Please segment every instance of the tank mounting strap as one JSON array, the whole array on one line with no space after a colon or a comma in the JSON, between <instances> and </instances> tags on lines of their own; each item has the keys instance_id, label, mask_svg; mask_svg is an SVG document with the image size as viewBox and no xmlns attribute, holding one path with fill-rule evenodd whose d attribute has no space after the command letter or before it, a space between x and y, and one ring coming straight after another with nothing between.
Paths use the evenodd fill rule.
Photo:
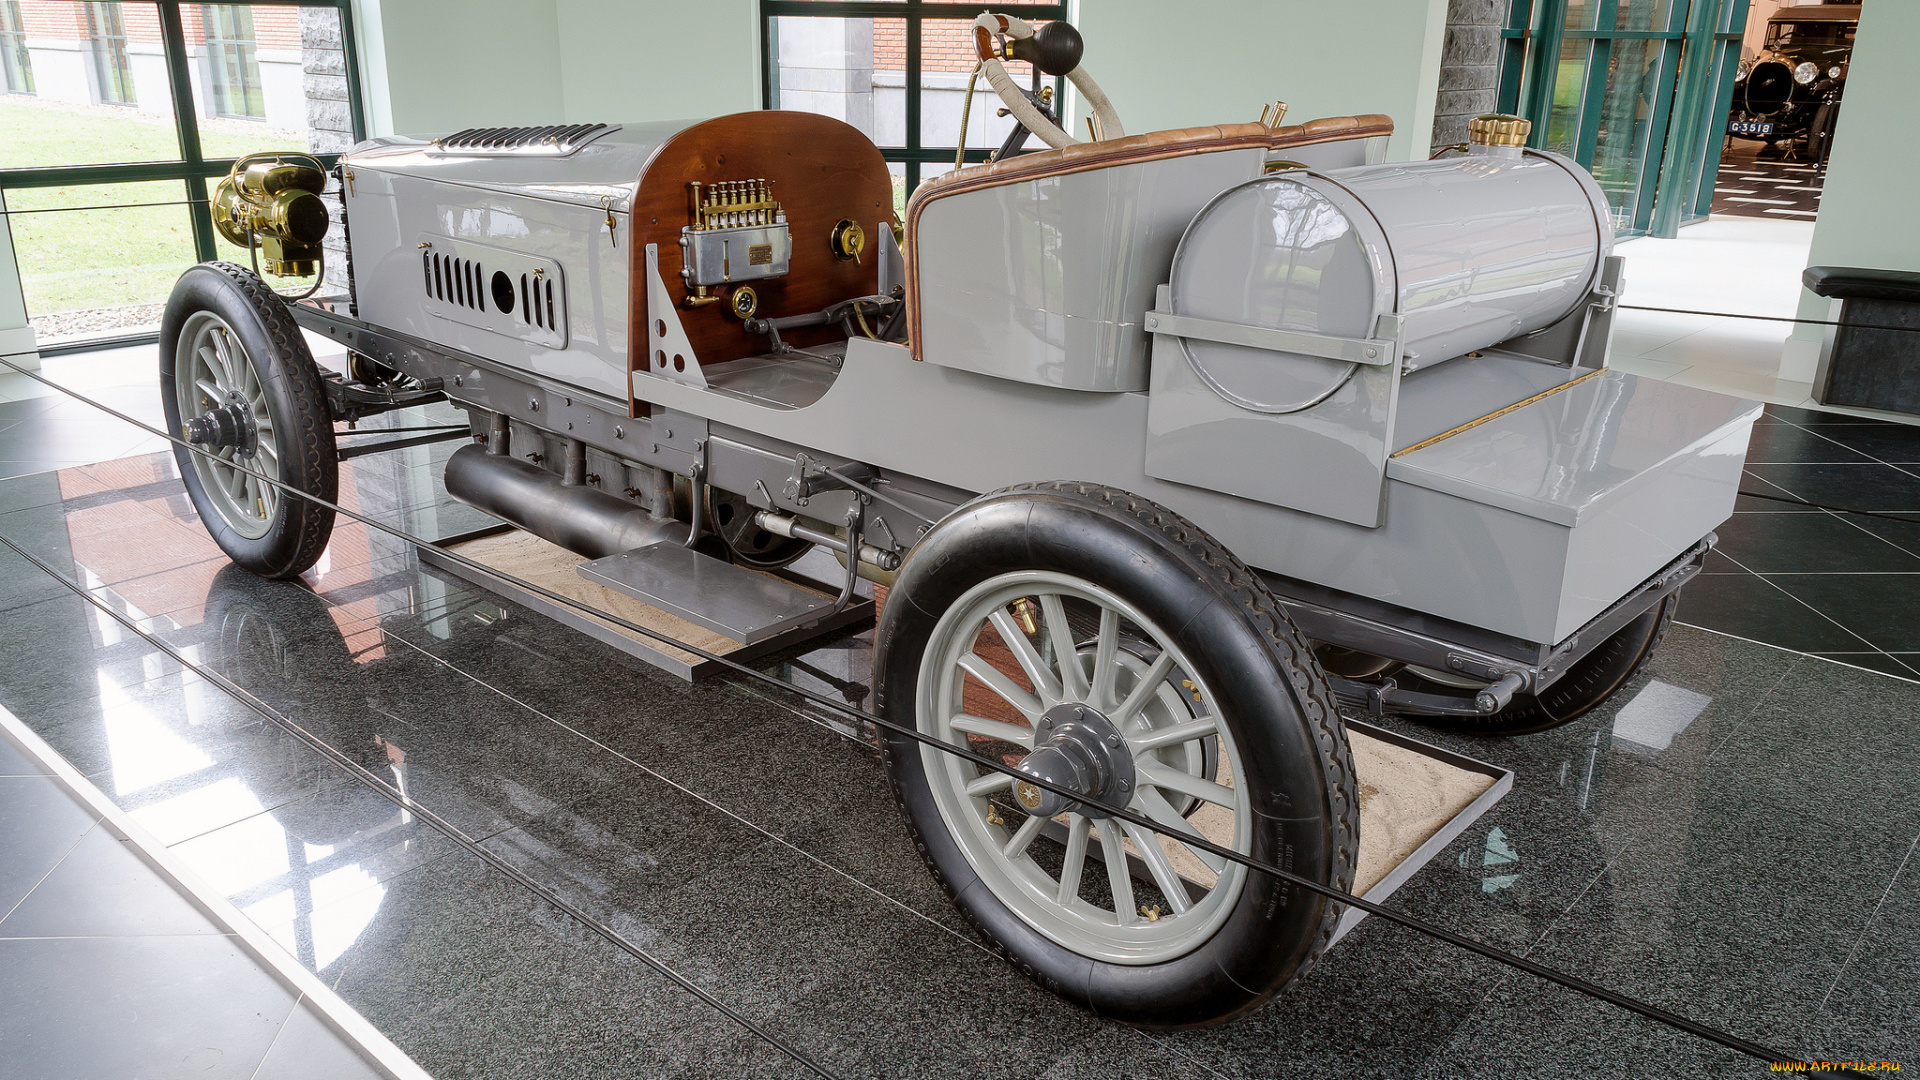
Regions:
<instances>
[{"instance_id":1,"label":"tank mounting strap","mask_svg":"<svg viewBox=\"0 0 1920 1080\"><path fill-rule=\"evenodd\" d=\"M1347 338L1185 316L1152 310L1145 315L1145 329L1151 332L1369 365L1388 366L1397 361L1395 341L1377 337L1369 339ZM1387 332L1397 336L1398 326L1376 326L1376 334ZM1382 323L1397 316L1382 316Z\"/></svg>"}]
</instances>

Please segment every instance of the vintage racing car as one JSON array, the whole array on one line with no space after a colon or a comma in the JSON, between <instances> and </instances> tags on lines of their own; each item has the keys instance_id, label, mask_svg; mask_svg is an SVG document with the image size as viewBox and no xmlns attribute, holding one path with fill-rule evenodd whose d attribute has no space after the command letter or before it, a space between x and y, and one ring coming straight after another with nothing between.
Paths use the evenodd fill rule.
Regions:
<instances>
[{"instance_id":1,"label":"vintage racing car","mask_svg":"<svg viewBox=\"0 0 1920 1080\"><path fill-rule=\"evenodd\" d=\"M470 414L472 440L446 464L449 493L589 559L581 573L696 618L759 596L774 569L823 547L845 566L845 591L767 616L771 621L824 619L864 577L889 586L876 634L874 710L938 741L999 757L1071 798L893 733L881 737L895 793L931 869L980 934L1041 984L1108 1017L1153 1027L1212 1023L1252 1009L1305 969L1330 940L1337 904L1179 841L1199 834L1342 890L1354 881L1360 798L1340 709L1413 715L1480 734L1536 732L1581 716L1627 684L1651 654L1733 502L1757 405L1607 368L1621 274L1606 197L1579 165L1524 146L1525 121L1483 116L1466 155L1411 164L1380 161L1391 122L1377 115L1130 134L1084 67L1073 29L984 14L975 25L983 72L1017 120L1051 147L954 170L920 185L896 224L887 162L855 128L819 115L769 110L680 123L482 129L361 143L336 166L352 288L290 303L249 270L210 262L185 272L164 315L161 375L171 429L210 453L177 454L194 505L227 554L263 576L298 576L326 547L333 513L247 475L256 468L330 501L338 483L333 423L442 395ZM223 230L279 275L314 273L329 222L319 163L269 155L240 163L215 198ZM1092 110L1097 141L1076 141L1056 120L1038 73L1068 76ZM318 371L299 328L342 342L353 358L345 374ZM1170 830L1160 839L1103 809L1135 810ZM1030 62L1032 89L1005 67Z\"/></svg>"}]
</instances>

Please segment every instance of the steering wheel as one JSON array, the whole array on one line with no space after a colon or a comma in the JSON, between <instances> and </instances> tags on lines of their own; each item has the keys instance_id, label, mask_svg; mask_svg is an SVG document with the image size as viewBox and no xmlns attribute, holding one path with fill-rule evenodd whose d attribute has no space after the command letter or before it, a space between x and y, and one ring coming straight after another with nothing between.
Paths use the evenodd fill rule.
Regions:
<instances>
[{"instance_id":1,"label":"steering wheel","mask_svg":"<svg viewBox=\"0 0 1920 1080\"><path fill-rule=\"evenodd\" d=\"M1067 77L1083 96L1092 110L1096 137L1103 140L1123 137L1124 129L1109 99L1080 62L1084 44L1077 30L1064 21L1049 22L1037 31L1030 23L1014 17L989 12L981 14L974 23L977 56L990 84L1017 121L1051 147L1058 148L1081 142L1041 111L1006 71L1003 59L1026 61L1046 75Z\"/></svg>"}]
</instances>

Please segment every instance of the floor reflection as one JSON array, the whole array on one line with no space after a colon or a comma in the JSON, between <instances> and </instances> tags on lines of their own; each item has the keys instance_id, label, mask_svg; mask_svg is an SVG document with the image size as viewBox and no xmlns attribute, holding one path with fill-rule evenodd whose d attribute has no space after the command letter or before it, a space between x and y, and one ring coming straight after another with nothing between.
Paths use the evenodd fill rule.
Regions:
<instances>
[{"instance_id":1,"label":"floor reflection","mask_svg":"<svg viewBox=\"0 0 1920 1080\"><path fill-rule=\"evenodd\" d=\"M917 1056L1002 1064L982 1074L1182 1075L1204 1060L1228 1073L1334 1075L1328 1060L1401 1076L1642 1070L1646 1053L1709 1074L1721 1064L1684 1039L1555 997L1371 918L1276 1003L1227 1029L1147 1038L1065 1009L975 946L906 837L865 732L742 679L688 686L418 561L393 537L348 521L305 583L260 582L219 558L185 504L168 454L0 482L0 529L188 657L604 923L645 943L760 1019L848 1057L848 1075L944 1074ZM1515 791L1394 897L1412 913L1735 1030L1829 1057L1888 1059L1915 1040L1910 1003L1920 894L1904 858L1919 834L1920 688L1735 639L1676 626L1645 681L1608 708L1556 732L1506 741L1471 739L1395 720L1398 730L1516 771ZM341 765L19 562L0 556L1 699L267 930L389 1032L453 1074L510 1077L565 1072L552 1061L675 1048L671 1061L609 1066L609 1074L748 1074L735 1027L485 864ZM342 500L408 530L443 536L484 524L437 489L438 446L355 460L342 474ZM781 679L859 706L871 698L871 634L847 634L761 662ZM1351 1023L1353 1015L1393 1017L1392 1029Z\"/></svg>"}]
</instances>

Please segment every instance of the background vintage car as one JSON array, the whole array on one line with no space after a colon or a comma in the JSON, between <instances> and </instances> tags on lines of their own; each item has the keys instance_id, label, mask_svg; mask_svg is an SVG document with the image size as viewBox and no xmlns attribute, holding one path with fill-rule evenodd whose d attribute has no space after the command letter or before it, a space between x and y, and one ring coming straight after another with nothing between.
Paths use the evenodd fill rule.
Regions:
<instances>
[{"instance_id":1,"label":"background vintage car","mask_svg":"<svg viewBox=\"0 0 1920 1080\"><path fill-rule=\"evenodd\" d=\"M1737 73L1728 133L1732 136L1765 140L1768 153L1784 142L1792 143L1803 158L1824 161L1830 145L1861 9L1859 4L1805 4L1781 9L1769 19L1763 52L1751 61L1743 61Z\"/></svg>"}]
</instances>

